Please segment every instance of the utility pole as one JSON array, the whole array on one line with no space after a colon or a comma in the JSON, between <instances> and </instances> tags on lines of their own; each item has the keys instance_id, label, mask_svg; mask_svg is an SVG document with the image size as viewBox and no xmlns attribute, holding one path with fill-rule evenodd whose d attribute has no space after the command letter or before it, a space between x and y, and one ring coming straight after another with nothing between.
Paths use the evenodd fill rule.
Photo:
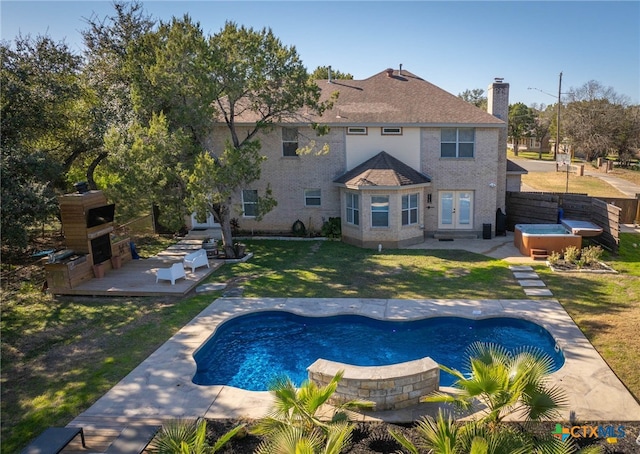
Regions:
<instances>
[{"instance_id":1,"label":"utility pole","mask_svg":"<svg viewBox=\"0 0 640 454\"><path fill-rule=\"evenodd\" d=\"M557 103L557 119L556 138L556 142L554 148L554 161L557 161L557 155L559 151L560 137L560 120L561 98L562 72L560 71L559 78L558 96Z\"/></svg>"}]
</instances>

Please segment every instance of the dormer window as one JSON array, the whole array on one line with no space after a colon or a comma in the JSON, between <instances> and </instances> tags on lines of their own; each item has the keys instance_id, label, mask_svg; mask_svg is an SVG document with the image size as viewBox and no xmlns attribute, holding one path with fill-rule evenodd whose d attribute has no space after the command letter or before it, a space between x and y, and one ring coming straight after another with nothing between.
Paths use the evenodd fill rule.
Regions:
<instances>
[{"instance_id":1,"label":"dormer window","mask_svg":"<svg viewBox=\"0 0 640 454\"><path fill-rule=\"evenodd\" d=\"M384 135L402 135L402 128L400 127L382 127L381 130L381 134Z\"/></svg>"}]
</instances>

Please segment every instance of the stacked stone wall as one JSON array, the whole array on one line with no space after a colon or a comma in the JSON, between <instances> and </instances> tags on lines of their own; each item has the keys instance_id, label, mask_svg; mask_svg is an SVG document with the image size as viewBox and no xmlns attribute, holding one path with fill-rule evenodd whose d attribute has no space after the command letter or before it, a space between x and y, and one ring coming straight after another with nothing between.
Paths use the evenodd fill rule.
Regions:
<instances>
[{"instance_id":1,"label":"stacked stone wall","mask_svg":"<svg viewBox=\"0 0 640 454\"><path fill-rule=\"evenodd\" d=\"M430 358L426 357L418 360L386 366L374 366L368 367L356 366L320 359L315 362L307 369L309 378L319 386L326 386L339 371L344 371L344 375L329 403L338 404L351 400L365 400L373 402L377 411L402 409L419 403L421 397L429 394L439 389L439 368L437 363Z\"/></svg>"}]
</instances>

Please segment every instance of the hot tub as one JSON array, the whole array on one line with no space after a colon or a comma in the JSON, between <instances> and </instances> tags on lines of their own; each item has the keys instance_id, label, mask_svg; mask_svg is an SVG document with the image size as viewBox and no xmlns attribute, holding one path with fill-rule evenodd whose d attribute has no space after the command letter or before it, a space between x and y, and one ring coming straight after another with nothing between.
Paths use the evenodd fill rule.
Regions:
<instances>
[{"instance_id":1,"label":"hot tub","mask_svg":"<svg viewBox=\"0 0 640 454\"><path fill-rule=\"evenodd\" d=\"M514 244L524 256L531 256L532 249L544 250L548 254L555 252L560 253L569 246L574 246L580 249L582 245L582 236L573 234L560 224L516 224L514 234Z\"/></svg>"}]
</instances>

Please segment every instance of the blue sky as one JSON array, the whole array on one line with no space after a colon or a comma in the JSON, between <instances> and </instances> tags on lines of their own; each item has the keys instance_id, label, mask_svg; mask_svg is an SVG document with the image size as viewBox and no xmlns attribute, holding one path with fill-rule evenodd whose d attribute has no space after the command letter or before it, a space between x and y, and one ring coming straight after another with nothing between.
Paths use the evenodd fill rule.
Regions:
<instances>
[{"instance_id":1,"label":"blue sky","mask_svg":"<svg viewBox=\"0 0 640 454\"><path fill-rule=\"evenodd\" d=\"M389 67L398 65L456 95L467 89L486 88L496 76L510 83L510 102L553 104L557 95L559 74L563 72L562 91L566 92L591 80L613 87L618 94L626 95L632 103L640 104L640 1L570 1L566 2L546 1L443 2L427 1L321 1L142 1L147 13L156 19L166 20L187 13L200 24L207 35L217 33L227 20L258 29L269 26L285 45L295 46L305 66L310 70L325 64L362 80ZM18 33L36 35L47 34L56 40L64 40L79 54L82 50L81 30L86 28L85 19L95 15L100 18L113 13L111 1L1 1L1 35L3 40L13 40Z\"/></svg>"}]
</instances>

